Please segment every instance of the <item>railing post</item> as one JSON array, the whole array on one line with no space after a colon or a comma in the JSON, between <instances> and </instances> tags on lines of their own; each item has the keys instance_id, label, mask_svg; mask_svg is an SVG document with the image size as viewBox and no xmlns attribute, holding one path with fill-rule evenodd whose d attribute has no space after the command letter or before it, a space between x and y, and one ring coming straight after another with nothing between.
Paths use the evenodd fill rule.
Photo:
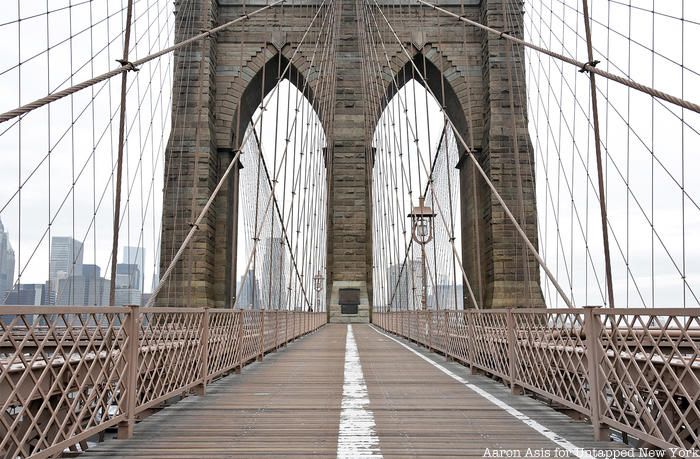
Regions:
<instances>
[{"instance_id":1,"label":"railing post","mask_svg":"<svg viewBox=\"0 0 700 459\"><path fill-rule=\"evenodd\" d=\"M466 316L467 318L467 336L465 337L467 342L467 356L471 372L473 375L476 371L475 365L476 359L475 353L476 339L477 339L476 335L475 316L477 313L474 309L469 309Z\"/></svg>"},{"instance_id":2,"label":"railing post","mask_svg":"<svg viewBox=\"0 0 700 459\"><path fill-rule=\"evenodd\" d=\"M246 350L243 344L244 322L244 314L242 310L239 310L237 313L239 317L238 324L238 335L237 342L236 346L238 347L237 351L238 359L238 365L235 371L237 373L241 373L242 368L243 364L243 352Z\"/></svg>"},{"instance_id":3,"label":"railing post","mask_svg":"<svg viewBox=\"0 0 700 459\"><path fill-rule=\"evenodd\" d=\"M265 332L265 311L264 309L259 313L261 314L260 323L260 328L259 332L260 334L259 346L259 350L257 360L260 361L263 359L264 352Z\"/></svg>"},{"instance_id":4,"label":"railing post","mask_svg":"<svg viewBox=\"0 0 700 459\"><path fill-rule=\"evenodd\" d=\"M279 340L279 310L275 310L275 336L274 341L275 345L275 349L278 349L280 345Z\"/></svg>"},{"instance_id":5,"label":"railing post","mask_svg":"<svg viewBox=\"0 0 700 459\"><path fill-rule=\"evenodd\" d=\"M285 315L284 313L285 318L284 329L284 346L286 347L289 340L288 333L288 332L289 310L285 310Z\"/></svg>"},{"instance_id":6,"label":"railing post","mask_svg":"<svg viewBox=\"0 0 700 459\"><path fill-rule=\"evenodd\" d=\"M507 311L506 326L508 353L508 360L509 378L511 393L515 395L522 395L523 391L521 387L516 384L517 374L517 366L516 362L517 358L517 352L516 348L517 344L516 327L513 310L510 307Z\"/></svg>"},{"instance_id":7,"label":"railing post","mask_svg":"<svg viewBox=\"0 0 700 459\"><path fill-rule=\"evenodd\" d=\"M128 314L126 320L127 347L126 351L127 355L126 408L126 420L119 424L117 437L120 439L127 439L132 437L135 423L135 417L137 390L138 360L138 352L140 343L138 319L140 312L139 306L130 305Z\"/></svg>"},{"instance_id":8,"label":"railing post","mask_svg":"<svg viewBox=\"0 0 700 459\"><path fill-rule=\"evenodd\" d=\"M425 313L427 324L428 346L428 350L431 351L433 350L432 343L432 313L429 311L425 311Z\"/></svg>"},{"instance_id":9,"label":"railing post","mask_svg":"<svg viewBox=\"0 0 700 459\"><path fill-rule=\"evenodd\" d=\"M210 331L209 326L210 316L208 308L204 308L202 320L200 327L200 363L201 361L200 375L201 383L193 389L197 395L205 395L208 375L209 359L209 335Z\"/></svg>"},{"instance_id":10,"label":"railing post","mask_svg":"<svg viewBox=\"0 0 700 459\"><path fill-rule=\"evenodd\" d=\"M591 423L593 427L595 441L605 440L609 440L609 428L601 420L601 402L603 386L601 381L599 372L600 354L599 338L602 326L599 316L595 314L594 307L588 306L584 308L584 326L586 337L585 339L586 349L585 353L587 361L589 389L589 404L591 412Z\"/></svg>"},{"instance_id":11,"label":"railing post","mask_svg":"<svg viewBox=\"0 0 700 459\"><path fill-rule=\"evenodd\" d=\"M412 315L410 311L407 311L408 323L408 330L407 337L410 342L411 339L411 325Z\"/></svg>"},{"instance_id":12,"label":"railing post","mask_svg":"<svg viewBox=\"0 0 700 459\"><path fill-rule=\"evenodd\" d=\"M449 311L444 309L444 325L443 329L444 331L444 335L443 339L445 356L447 360L454 360L452 353L450 344L449 331Z\"/></svg>"}]
</instances>

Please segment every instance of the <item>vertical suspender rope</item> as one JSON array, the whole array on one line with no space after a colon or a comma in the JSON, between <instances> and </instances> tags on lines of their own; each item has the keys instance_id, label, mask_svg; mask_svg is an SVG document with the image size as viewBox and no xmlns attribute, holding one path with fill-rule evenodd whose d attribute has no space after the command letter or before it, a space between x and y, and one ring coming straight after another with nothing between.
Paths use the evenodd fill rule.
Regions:
<instances>
[{"instance_id":1,"label":"vertical suspender rope","mask_svg":"<svg viewBox=\"0 0 700 459\"><path fill-rule=\"evenodd\" d=\"M125 146L126 99L127 89L127 72L122 72L121 85L120 113L116 181L116 189L114 213L112 246L111 259L111 273L109 299L108 305L114 305L115 301L116 273L117 267L117 257L119 234L119 227L121 200L122 176L124 150ZM123 56L120 62L124 67L129 63L128 59L131 30L131 23L133 11L133 0L128 0L124 39Z\"/></svg>"},{"instance_id":2,"label":"vertical suspender rope","mask_svg":"<svg viewBox=\"0 0 700 459\"><path fill-rule=\"evenodd\" d=\"M601 216L601 225L603 240L603 247L605 263L607 291L609 304L611 308L615 308L614 293L609 244L608 228L607 221L607 205L605 191L605 185L603 173L600 130L597 95L596 76L594 72L588 72L589 74L594 133L599 197L599 201ZM582 0L583 13L585 26L586 39L589 64L594 66L592 38L588 8L588 0Z\"/></svg>"}]
</instances>

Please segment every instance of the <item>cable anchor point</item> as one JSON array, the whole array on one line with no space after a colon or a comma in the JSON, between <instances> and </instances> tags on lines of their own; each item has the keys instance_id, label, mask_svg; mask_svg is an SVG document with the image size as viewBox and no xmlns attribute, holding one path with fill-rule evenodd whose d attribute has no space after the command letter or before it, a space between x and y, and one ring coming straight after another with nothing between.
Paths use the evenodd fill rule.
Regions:
<instances>
[{"instance_id":1,"label":"cable anchor point","mask_svg":"<svg viewBox=\"0 0 700 459\"><path fill-rule=\"evenodd\" d=\"M138 72L140 69L135 66L133 62L123 59L117 59L116 62L117 62L128 71Z\"/></svg>"},{"instance_id":2,"label":"cable anchor point","mask_svg":"<svg viewBox=\"0 0 700 459\"><path fill-rule=\"evenodd\" d=\"M590 67L595 67L601 62L598 60L593 60L584 64L579 71L579 73L589 73L590 71Z\"/></svg>"}]
</instances>

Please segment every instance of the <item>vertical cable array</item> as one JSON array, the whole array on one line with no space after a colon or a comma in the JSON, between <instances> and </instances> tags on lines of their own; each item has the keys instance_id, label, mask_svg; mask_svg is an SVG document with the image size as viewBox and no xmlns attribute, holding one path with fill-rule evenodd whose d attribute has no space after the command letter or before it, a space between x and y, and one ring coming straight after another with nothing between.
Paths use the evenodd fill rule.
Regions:
<instances>
[{"instance_id":1,"label":"vertical cable array","mask_svg":"<svg viewBox=\"0 0 700 459\"><path fill-rule=\"evenodd\" d=\"M698 156L685 154L691 138L696 143L700 134L700 115L629 88L597 78L597 92L603 189L608 193L603 202L608 214L603 216L609 236L612 282L606 281L605 237L599 224L601 198L596 161L596 113L591 107L592 93L587 72L575 72L571 67L551 57L526 48L528 99L530 130L536 154L541 249L549 263L557 266L558 276L566 281L577 304L608 304L612 293L618 307L698 306L700 270L688 262L688 254L698 250L696 243L688 238L687 225L700 222L700 188L687 181L687 171L699 169ZM525 0L525 41L538 45L690 101L700 100L700 92L688 89L690 81L699 82L700 60L690 55L684 44L700 38L700 9L685 2L654 2L640 6L630 2L613 2L560 0L547 2ZM544 289L553 306L557 303L545 281Z\"/></svg>"},{"instance_id":2,"label":"vertical cable array","mask_svg":"<svg viewBox=\"0 0 700 459\"><path fill-rule=\"evenodd\" d=\"M454 230L460 227L459 191L458 150L453 131L440 113L446 103L444 91L439 92L440 102L435 93L427 89L424 76L430 64L425 55L417 52L412 64L404 60L405 67L396 74L391 62L401 54L384 19L376 11L379 7L369 2L358 2L360 36L366 66L363 76L367 109L368 136L374 148L372 176L374 267L374 307L378 310L421 309L424 295L427 309L453 309L462 307L463 285L468 283L461 261L461 235ZM426 204L436 213L433 223L433 241L424 248L412 239L413 230L408 215L420 198L424 196ZM406 6L398 5L387 9L389 14L400 16ZM468 287L470 304L477 307L472 289Z\"/></svg>"},{"instance_id":3,"label":"vertical cable array","mask_svg":"<svg viewBox=\"0 0 700 459\"><path fill-rule=\"evenodd\" d=\"M243 221L239 228L239 272L241 276L235 299L235 307L257 309L309 310L318 307L325 309L325 299L324 284L319 292L315 291L314 276L320 273L325 278L326 238L327 178L326 147L328 143L325 130L332 120L331 102L334 91L334 60L338 6L329 2L314 10L314 14L306 36L307 40L293 49L265 49L270 57L259 73L262 80L261 88L266 88L266 78L276 82L268 93L262 92L260 106L252 116L241 155L241 197L238 208ZM303 74L296 66L309 66Z\"/></svg>"},{"instance_id":4,"label":"vertical cable array","mask_svg":"<svg viewBox=\"0 0 700 459\"><path fill-rule=\"evenodd\" d=\"M456 17L467 28L474 27L503 39L506 65L524 55L528 90L526 97L517 89L526 84L515 71L508 80L512 118L528 119L534 151L534 164L526 157L527 166L535 169L537 178L526 182L537 191L539 249L525 236L522 206L507 205L500 198L511 193L492 182L480 171L491 192L495 194L530 253L523 253L523 260L534 254L543 272L545 301L548 305L607 304L615 297L624 298L620 306L652 306L662 297L664 304L697 304L697 269L688 266L687 252L695 249L686 236L688 221L698 217L698 191L686 181L686 169L696 161L685 154L688 138L698 135L697 94L689 94L687 80L697 77L697 63L679 43L700 32L697 8L679 4L671 6L654 2L648 7L614 2L603 7L596 1L517 2L506 0L500 3L503 23L497 28L422 0L416 2L443 15ZM413 35L413 49L400 39L396 29L406 36L402 21L408 16L401 6L387 7L367 2L385 24L365 28L387 32L386 66L377 72L385 78L396 73L397 44L409 60L422 46ZM429 81L418 57L408 70L414 78ZM476 159L461 133L456 136L476 165ZM593 73L606 79L598 84L590 84ZM674 188L681 195L675 205L672 197ZM518 139L520 130L514 128L511 138ZM523 5L525 22L519 22ZM597 91L598 105L590 90ZM533 191L524 188L515 195ZM455 125L443 111L447 123ZM603 197L607 188L611 197Z\"/></svg>"},{"instance_id":5,"label":"vertical cable array","mask_svg":"<svg viewBox=\"0 0 700 459\"><path fill-rule=\"evenodd\" d=\"M0 303L103 305L109 303L110 281L118 278L109 272L114 252L119 254L116 262L126 264L119 301L140 304L144 281L151 276L157 254L160 225L163 155L170 128L172 54L161 55L138 67L139 72L117 73L126 77L122 100L120 83L109 78L85 86L81 84L115 68L115 60L127 54L133 60L172 46L175 26L171 2L160 0L133 0L131 19L127 20L129 2L73 1L60 5L50 2L21 2L3 9L0 18L0 36L11 45L13 57L3 56L0 74L2 93L17 93L17 99L2 98L0 108L3 112L45 96L52 97L70 89L70 95L0 124L0 143L3 153L0 181L0 219L17 259L8 285L0 285ZM123 107L122 203L115 210L119 118ZM141 260L136 274L133 261L121 252L124 246L139 247ZM119 244L117 253L111 250L114 228L118 228ZM128 47L124 47L128 22L132 27ZM90 89L73 92L76 85Z\"/></svg>"}]
</instances>

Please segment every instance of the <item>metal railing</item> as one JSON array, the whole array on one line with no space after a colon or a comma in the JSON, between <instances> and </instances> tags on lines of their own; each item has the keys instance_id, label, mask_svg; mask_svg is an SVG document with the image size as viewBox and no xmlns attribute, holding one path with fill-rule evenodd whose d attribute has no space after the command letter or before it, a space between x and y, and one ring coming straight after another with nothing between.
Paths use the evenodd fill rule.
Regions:
<instances>
[{"instance_id":1,"label":"metal railing","mask_svg":"<svg viewBox=\"0 0 700 459\"><path fill-rule=\"evenodd\" d=\"M109 428L117 428L121 439L131 436L135 422L175 397L192 393L204 394L208 383L242 367L298 337L315 330L326 323L326 313L279 311L249 311L214 309L118 307L22 307L0 306L0 401L2 405L0 416L0 455L7 458L56 456L68 449L85 449L87 440Z\"/></svg>"},{"instance_id":2,"label":"metal railing","mask_svg":"<svg viewBox=\"0 0 700 459\"><path fill-rule=\"evenodd\" d=\"M519 394L524 389L590 419L598 439L606 438L608 427L619 430L623 435L637 438L639 446L654 446L673 451L700 450L700 309L615 309L586 307L578 309L519 309L447 311L402 311L373 314L373 322L384 330L409 339L471 367L473 372L483 372L500 379Z\"/></svg>"}]
</instances>

